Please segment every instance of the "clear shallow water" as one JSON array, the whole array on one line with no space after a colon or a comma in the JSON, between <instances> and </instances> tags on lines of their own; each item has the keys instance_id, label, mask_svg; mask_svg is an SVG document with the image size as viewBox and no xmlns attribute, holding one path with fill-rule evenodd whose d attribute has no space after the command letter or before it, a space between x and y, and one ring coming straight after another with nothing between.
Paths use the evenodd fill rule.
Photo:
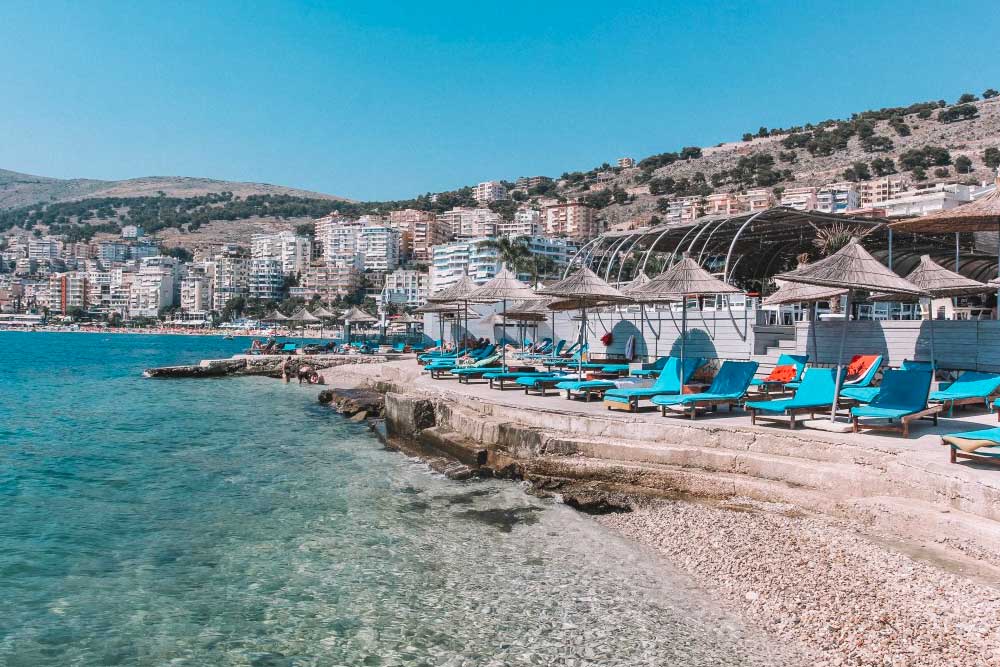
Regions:
<instances>
[{"instance_id":1,"label":"clear shallow water","mask_svg":"<svg viewBox=\"0 0 1000 667\"><path fill-rule=\"evenodd\" d=\"M231 355L246 343L215 338L0 332L0 665L255 665L727 665L770 664L760 646L661 564L567 508L533 499L508 482L448 482L416 462L382 448L364 427L343 421L315 402L316 389L261 379L153 380L140 377L142 368Z\"/></svg>"}]
</instances>

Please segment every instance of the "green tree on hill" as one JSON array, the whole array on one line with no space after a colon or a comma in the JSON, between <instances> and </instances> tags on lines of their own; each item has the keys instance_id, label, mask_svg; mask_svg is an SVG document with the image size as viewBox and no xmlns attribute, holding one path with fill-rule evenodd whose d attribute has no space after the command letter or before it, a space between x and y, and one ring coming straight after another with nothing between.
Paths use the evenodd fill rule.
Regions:
<instances>
[{"instance_id":1,"label":"green tree on hill","mask_svg":"<svg viewBox=\"0 0 1000 667\"><path fill-rule=\"evenodd\" d=\"M992 147L985 149L982 155L984 163L987 167L994 170L1000 167L1000 148Z\"/></svg>"},{"instance_id":2,"label":"green tree on hill","mask_svg":"<svg viewBox=\"0 0 1000 667\"><path fill-rule=\"evenodd\" d=\"M955 159L954 163L957 174L967 174L972 172L973 168L973 164L970 158L964 155L962 155Z\"/></svg>"},{"instance_id":3,"label":"green tree on hill","mask_svg":"<svg viewBox=\"0 0 1000 667\"><path fill-rule=\"evenodd\" d=\"M963 93L957 101L957 104L965 104L977 101L978 98L972 93Z\"/></svg>"},{"instance_id":4,"label":"green tree on hill","mask_svg":"<svg viewBox=\"0 0 1000 667\"><path fill-rule=\"evenodd\" d=\"M992 88L987 88L982 94L983 99L990 99L996 97L1000 94L997 90Z\"/></svg>"}]
</instances>

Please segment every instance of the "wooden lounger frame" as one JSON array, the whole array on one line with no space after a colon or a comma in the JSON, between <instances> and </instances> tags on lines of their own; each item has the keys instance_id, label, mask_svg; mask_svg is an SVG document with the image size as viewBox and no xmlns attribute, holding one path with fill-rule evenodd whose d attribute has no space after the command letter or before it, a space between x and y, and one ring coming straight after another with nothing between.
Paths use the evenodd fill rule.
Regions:
<instances>
[{"instance_id":1,"label":"wooden lounger frame","mask_svg":"<svg viewBox=\"0 0 1000 667\"><path fill-rule=\"evenodd\" d=\"M684 404L677 404L677 406L661 406L661 416L667 416L667 411L674 407L679 407L682 414L689 414L691 420L695 420L699 408L708 411L715 412L719 406L723 405L727 406L729 412L732 412L734 407L739 407L741 403L742 399L706 399Z\"/></svg>"},{"instance_id":2,"label":"wooden lounger frame","mask_svg":"<svg viewBox=\"0 0 1000 667\"><path fill-rule=\"evenodd\" d=\"M942 439L942 444L949 447L950 453L950 463L957 464L959 458L964 459L983 464L1000 467L1000 458L985 456L963 451L947 442Z\"/></svg>"},{"instance_id":3,"label":"wooden lounger frame","mask_svg":"<svg viewBox=\"0 0 1000 667\"><path fill-rule=\"evenodd\" d=\"M890 420L889 423L861 423L859 420L863 418L870 419L885 419L887 418L853 416L853 432L858 433L864 430L871 430L901 432L904 438L909 436L909 426L911 422L925 418L932 418L934 425L938 425L938 414L944 410L944 405L939 404L930 406L925 409L900 418L898 422Z\"/></svg>"},{"instance_id":4,"label":"wooden lounger frame","mask_svg":"<svg viewBox=\"0 0 1000 667\"><path fill-rule=\"evenodd\" d=\"M524 386L524 391L525 395L530 395L532 391L541 396L548 396L550 395L548 390L560 382L566 381L566 378L544 378L535 383L535 386Z\"/></svg>"},{"instance_id":5,"label":"wooden lounger frame","mask_svg":"<svg viewBox=\"0 0 1000 667\"><path fill-rule=\"evenodd\" d=\"M593 396L599 397L598 398L603 400L604 393L614 387L610 387L606 388L585 388L577 391L576 395L573 394L573 390L566 389L566 400L572 400L576 397L582 395L584 398L585 402L591 402Z\"/></svg>"},{"instance_id":6,"label":"wooden lounger frame","mask_svg":"<svg viewBox=\"0 0 1000 667\"><path fill-rule=\"evenodd\" d=\"M796 417L799 415L809 414L812 419L816 419L816 413L825 409L821 407L806 407L786 409L781 413L771 413L762 411L758 413L758 409L745 405L745 409L749 410L751 414L751 424L756 425L758 421L762 421L778 423L788 423L791 430L795 429L797 425ZM788 416L788 420L783 418Z\"/></svg>"}]
</instances>

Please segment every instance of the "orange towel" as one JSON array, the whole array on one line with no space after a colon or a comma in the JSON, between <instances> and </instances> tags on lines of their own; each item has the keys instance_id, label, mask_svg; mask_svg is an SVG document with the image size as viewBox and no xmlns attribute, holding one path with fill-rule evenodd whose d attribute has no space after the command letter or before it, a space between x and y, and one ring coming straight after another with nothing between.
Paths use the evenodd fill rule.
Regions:
<instances>
[{"instance_id":1,"label":"orange towel","mask_svg":"<svg viewBox=\"0 0 1000 667\"><path fill-rule=\"evenodd\" d=\"M848 365L845 380L845 384L859 380L867 373L871 366L878 359L878 355L855 355Z\"/></svg>"},{"instance_id":2,"label":"orange towel","mask_svg":"<svg viewBox=\"0 0 1000 667\"><path fill-rule=\"evenodd\" d=\"M797 369L795 365L783 365L779 366L776 366L766 378L766 382L785 383L790 382L794 380L797 374Z\"/></svg>"}]
</instances>

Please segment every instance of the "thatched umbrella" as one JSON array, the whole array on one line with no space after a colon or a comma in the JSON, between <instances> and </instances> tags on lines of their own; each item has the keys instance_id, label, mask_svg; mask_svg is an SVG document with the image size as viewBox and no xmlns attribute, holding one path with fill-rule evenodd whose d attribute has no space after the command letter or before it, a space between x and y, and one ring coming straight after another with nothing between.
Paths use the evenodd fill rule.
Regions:
<instances>
[{"instance_id":1,"label":"thatched umbrella","mask_svg":"<svg viewBox=\"0 0 1000 667\"><path fill-rule=\"evenodd\" d=\"M351 329L353 324L370 324L378 321L377 318L353 305L348 311L343 314L342 318L345 323L345 341L349 346Z\"/></svg>"},{"instance_id":2,"label":"thatched umbrella","mask_svg":"<svg viewBox=\"0 0 1000 667\"><path fill-rule=\"evenodd\" d=\"M717 278L701 267L686 254L682 259L630 295L637 302L651 303L680 301L682 305L681 361L678 372L682 385L686 356L687 318L687 301L689 297L701 297L722 294L739 294L741 290Z\"/></svg>"},{"instance_id":3,"label":"thatched umbrella","mask_svg":"<svg viewBox=\"0 0 1000 667\"><path fill-rule=\"evenodd\" d=\"M821 287L846 289L845 319L842 329L834 394L830 420L835 422L843 365L843 357L847 327L850 318L852 291L887 293L908 297L926 296L928 292L900 277L881 263L865 250L855 238L831 256L789 272L775 276L776 280Z\"/></svg>"},{"instance_id":4,"label":"thatched umbrella","mask_svg":"<svg viewBox=\"0 0 1000 667\"><path fill-rule=\"evenodd\" d=\"M891 223L890 228L897 231L931 234L937 234L954 232L956 235L963 232L994 231L998 232L998 279L1000 279L1000 168L998 168L995 181L996 190L976 200L951 209L942 210L917 218ZM1000 292L998 292L997 317L1000 320Z\"/></svg>"},{"instance_id":5,"label":"thatched umbrella","mask_svg":"<svg viewBox=\"0 0 1000 667\"><path fill-rule=\"evenodd\" d=\"M993 287L987 284L976 281L949 270L934 262L929 255L922 255L916 268L905 279L923 289L930 295L931 303L928 307L930 319L929 325L931 342L931 368L936 368L934 324L934 316L932 310L932 300L936 298L947 298L980 294L992 291ZM876 293L871 295L873 300L901 300L896 295Z\"/></svg>"},{"instance_id":6,"label":"thatched umbrella","mask_svg":"<svg viewBox=\"0 0 1000 667\"><path fill-rule=\"evenodd\" d=\"M591 270L584 266L568 277L552 285L545 287L537 292L541 295L551 296L555 299L548 307L554 310L579 310L581 314L580 343L578 358L578 378L582 379L583 348L587 339L587 308L600 305L628 302L630 299L598 276Z\"/></svg>"},{"instance_id":7,"label":"thatched umbrella","mask_svg":"<svg viewBox=\"0 0 1000 667\"><path fill-rule=\"evenodd\" d=\"M444 341L444 323L445 319L455 320L460 318L462 314L462 305L457 303L447 304L438 304L428 303L414 310L418 313L438 314L439 333L442 345ZM476 317L480 317L482 315L471 309L468 311Z\"/></svg>"},{"instance_id":8,"label":"thatched umbrella","mask_svg":"<svg viewBox=\"0 0 1000 667\"><path fill-rule=\"evenodd\" d=\"M797 303L808 303L813 305L811 310L813 322L816 315L815 303L823 301L830 301L838 299L846 294L847 290L829 287L823 287L793 283L785 283L777 290L762 301L762 305L781 305ZM813 335L814 357L818 357L818 343Z\"/></svg>"},{"instance_id":9,"label":"thatched umbrella","mask_svg":"<svg viewBox=\"0 0 1000 667\"><path fill-rule=\"evenodd\" d=\"M312 312L313 315L320 318L336 318L337 314L327 309L324 306L320 305L314 308Z\"/></svg>"},{"instance_id":10,"label":"thatched umbrella","mask_svg":"<svg viewBox=\"0 0 1000 667\"><path fill-rule=\"evenodd\" d=\"M264 318L265 321L274 322L279 322L288 321L290 318L284 315L276 309Z\"/></svg>"},{"instance_id":11,"label":"thatched umbrella","mask_svg":"<svg viewBox=\"0 0 1000 667\"><path fill-rule=\"evenodd\" d=\"M442 304L453 303L462 305L465 314L465 331L468 332L468 313L470 300L469 296L479 287L468 275L463 273L460 279L453 284L443 289L428 296L427 301L432 304Z\"/></svg>"},{"instance_id":12,"label":"thatched umbrella","mask_svg":"<svg viewBox=\"0 0 1000 667\"><path fill-rule=\"evenodd\" d=\"M490 280L470 293L467 297L469 301L480 303L502 303L502 312L506 313L507 300L516 301L530 300L536 298L535 294L528 285L518 280L514 274L504 265L498 273ZM501 344L502 356L502 369L506 371L506 346Z\"/></svg>"},{"instance_id":13,"label":"thatched umbrella","mask_svg":"<svg viewBox=\"0 0 1000 667\"><path fill-rule=\"evenodd\" d=\"M535 329L537 338L537 324L546 320L547 301L540 299L522 301L514 304L507 309L506 314L507 319L516 322L519 327L519 335L522 346L525 338L529 325L533 325Z\"/></svg>"}]
</instances>

